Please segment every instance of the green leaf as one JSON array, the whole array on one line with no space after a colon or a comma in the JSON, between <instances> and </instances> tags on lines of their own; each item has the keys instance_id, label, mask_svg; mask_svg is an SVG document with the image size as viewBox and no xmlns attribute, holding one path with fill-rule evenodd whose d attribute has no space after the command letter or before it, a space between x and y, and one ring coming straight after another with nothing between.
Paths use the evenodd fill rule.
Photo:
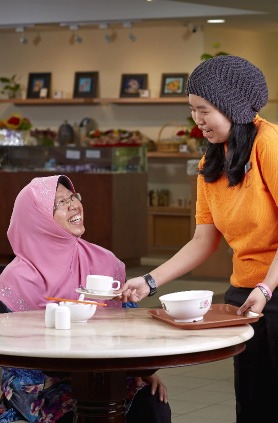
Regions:
<instances>
[{"instance_id":1,"label":"green leaf","mask_svg":"<svg viewBox=\"0 0 278 423\"><path fill-rule=\"evenodd\" d=\"M230 54L222 51L219 52L214 55L217 56L228 55Z\"/></svg>"},{"instance_id":2,"label":"green leaf","mask_svg":"<svg viewBox=\"0 0 278 423\"><path fill-rule=\"evenodd\" d=\"M203 53L201 56L201 60L204 61L209 59L213 57L213 55L207 53Z\"/></svg>"}]
</instances>

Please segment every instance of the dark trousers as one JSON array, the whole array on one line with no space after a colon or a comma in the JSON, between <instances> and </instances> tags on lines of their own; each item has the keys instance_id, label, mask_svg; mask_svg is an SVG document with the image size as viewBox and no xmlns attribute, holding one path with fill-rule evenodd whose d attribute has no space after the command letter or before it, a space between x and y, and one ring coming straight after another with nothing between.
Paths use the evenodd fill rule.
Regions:
<instances>
[{"instance_id":1,"label":"dark trousers","mask_svg":"<svg viewBox=\"0 0 278 423\"><path fill-rule=\"evenodd\" d=\"M278 290L276 289L273 294L272 298L266 305L262 313L265 315L259 319L256 323L252 324L254 331L254 336L246 342L246 349L240 354L234 357L234 379L236 399L236 407L237 423L266 423L278 420L277 413L278 391ZM225 294L225 302L239 307L243 304L251 291L251 289L243 288L235 288L231 286Z\"/></svg>"},{"instance_id":2,"label":"dark trousers","mask_svg":"<svg viewBox=\"0 0 278 423\"><path fill-rule=\"evenodd\" d=\"M130 408L126 416L126 423L171 423L171 411L169 403L165 404L159 400L159 396L157 392L153 395L151 393L151 387L148 385L137 392Z\"/></svg>"}]
</instances>

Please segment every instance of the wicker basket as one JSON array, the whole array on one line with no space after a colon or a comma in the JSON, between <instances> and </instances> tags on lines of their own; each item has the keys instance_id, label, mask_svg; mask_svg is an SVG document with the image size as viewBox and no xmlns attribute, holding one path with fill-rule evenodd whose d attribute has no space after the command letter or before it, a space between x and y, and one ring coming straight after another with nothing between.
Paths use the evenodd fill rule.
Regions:
<instances>
[{"instance_id":1,"label":"wicker basket","mask_svg":"<svg viewBox=\"0 0 278 423\"><path fill-rule=\"evenodd\" d=\"M179 149L180 145L184 143L182 140L180 141L176 139L176 133L180 130L187 130L187 128L174 123L167 123L163 125L159 131L158 138L156 143L157 151L170 153L173 152L179 152ZM168 136L168 137L163 138L163 133L165 136L166 130L168 130ZM169 133L170 131L169 130L171 130L171 134Z\"/></svg>"}]
</instances>

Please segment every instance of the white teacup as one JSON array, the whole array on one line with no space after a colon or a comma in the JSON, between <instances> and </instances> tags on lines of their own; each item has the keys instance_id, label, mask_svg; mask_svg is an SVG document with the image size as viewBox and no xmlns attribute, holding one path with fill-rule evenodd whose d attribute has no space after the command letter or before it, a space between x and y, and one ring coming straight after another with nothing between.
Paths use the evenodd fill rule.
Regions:
<instances>
[{"instance_id":1,"label":"white teacup","mask_svg":"<svg viewBox=\"0 0 278 423\"><path fill-rule=\"evenodd\" d=\"M113 281L113 277L101 275L88 275L86 278L86 289L96 291L94 292L101 293L107 293L120 288L120 281L114 280Z\"/></svg>"}]
</instances>

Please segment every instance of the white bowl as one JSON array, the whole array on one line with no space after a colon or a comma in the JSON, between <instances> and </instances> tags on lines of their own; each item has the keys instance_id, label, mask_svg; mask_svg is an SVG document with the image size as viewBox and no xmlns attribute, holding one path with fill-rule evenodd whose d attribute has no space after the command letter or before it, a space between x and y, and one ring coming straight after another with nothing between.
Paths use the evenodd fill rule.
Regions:
<instances>
[{"instance_id":1,"label":"white bowl","mask_svg":"<svg viewBox=\"0 0 278 423\"><path fill-rule=\"evenodd\" d=\"M177 322L192 322L202 320L204 315L207 313L211 306L213 294L213 291L205 290L191 290L187 291L176 292L164 295L159 297L162 307L168 315L169 315Z\"/></svg>"},{"instance_id":2,"label":"white bowl","mask_svg":"<svg viewBox=\"0 0 278 423\"><path fill-rule=\"evenodd\" d=\"M98 305L92 304L85 304L66 302L60 302L59 304L62 306L67 306L70 310L70 311L71 322L85 322L92 317L95 313L97 306Z\"/></svg>"}]
</instances>

